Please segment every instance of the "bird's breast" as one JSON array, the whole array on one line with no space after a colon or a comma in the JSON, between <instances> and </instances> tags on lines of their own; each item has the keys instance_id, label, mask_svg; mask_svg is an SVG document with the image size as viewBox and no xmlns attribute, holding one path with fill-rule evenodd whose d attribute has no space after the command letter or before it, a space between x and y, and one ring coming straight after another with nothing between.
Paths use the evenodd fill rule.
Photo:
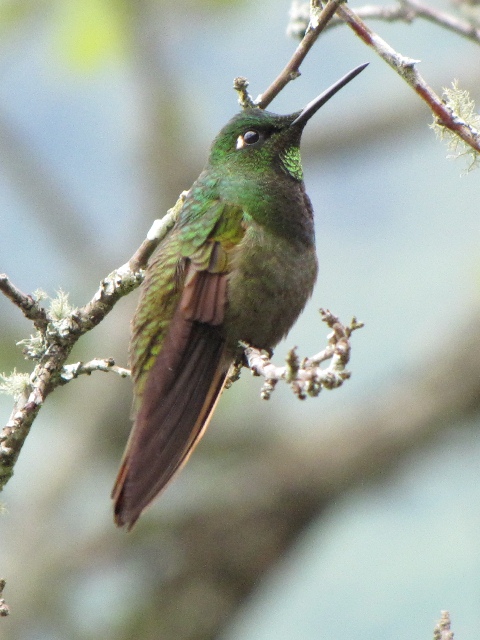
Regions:
<instances>
[{"instance_id":1,"label":"bird's breast","mask_svg":"<svg viewBox=\"0 0 480 640\"><path fill-rule=\"evenodd\" d=\"M271 234L261 226L253 224L249 226L242 241L238 246L232 259L232 268L228 278L228 303L225 320L225 328L227 343L233 349L240 340L259 348L272 348L286 335L303 309L313 290L317 273L317 262L314 244Z\"/></svg>"}]
</instances>

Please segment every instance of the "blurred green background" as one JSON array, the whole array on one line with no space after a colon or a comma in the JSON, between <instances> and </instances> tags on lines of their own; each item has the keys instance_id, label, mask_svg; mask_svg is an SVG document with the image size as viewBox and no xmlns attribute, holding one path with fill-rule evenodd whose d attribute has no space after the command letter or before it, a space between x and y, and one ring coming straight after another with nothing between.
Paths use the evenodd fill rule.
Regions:
<instances>
[{"instance_id":1,"label":"blurred green background","mask_svg":"<svg viewBox=\"0 0 480 640\"><path fill-rule=\"evenodd\" d=\"M432 116L407 85L344 27L325 33L302 66L302 77L289 85L269 108L281 114L298 110L332 82L362 61L371 61L369 68L319 112L303 135L305 181L315 209L320 276L312 301L275 357L279 363L292 345L308 356L324 347L326 332L319 319L318 307L328 307L346 321L355 313L367 326L353 336L352 378L343 388L302 403L279 387L268 404L259 399L260 382L246 374L223 397L209 431L185 470L128 535L113 526L109 494L129 429L130 381L99 373L74 382L48 398L23 449L14 476L1 497L6 509L0 516L0 569L12 615L0 621L1 640L316 640L429 638L442 609L450 609L457 638L475 638L480 621L480 332L478 326L480 266L479 173L463 174L467 162L446 160L447 149L428 128ZM155 217L160 217L200 172L212 138L238 108L231 80L247 75L253 95L263 92L284 65L297 44L285 36L290 1L152 0L14 0L0 3L0 267L21 290L69 291L73 305L82 305L93 295L100 279L131 257ZM421 60L420 71L438 93L455 78L479 101L479 46L418 20L412 24L371 24L400 53ZM71 361L110 356L125 366L130 322L137 296L132 293L74 351ZM15 343L30 334L32 327L6 299L0 297L0 371L31 370ZM12 402L0 395L0 414L6 423Z\"/></svg>"}]
</instances>

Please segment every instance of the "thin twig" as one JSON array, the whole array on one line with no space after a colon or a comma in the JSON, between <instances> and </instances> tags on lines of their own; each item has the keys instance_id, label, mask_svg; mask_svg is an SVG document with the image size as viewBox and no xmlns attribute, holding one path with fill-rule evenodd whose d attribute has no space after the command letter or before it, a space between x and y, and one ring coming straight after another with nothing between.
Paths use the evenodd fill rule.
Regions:
<instances>
[{"instance_id":1,"label":"thin twig","mask_svg":"<svg viewBox=\"0 0 480 640\"><path fill-rule=\"evenodd\" d=\"M450 14L435 8L435 9L416 0L402 0L402 3L413 16L418 16L447 29L455 33L480 44L480 29L466 21L460 19Z\"/></svg>"},{"instance_id":2,"label":"thin twig","mask_svg":"<svg viewBox=\"0 0 480 640\"><path fill-rule=\"evenodd\" d=\"M354 318L349 326L345 326L330 311L321 309L322 319L333 331L329 336L327 348L314 356L300 361L295 349L291 349L287 356L286 365L280 367L273 364L270 357L266 352L243 344L245 358L253 374L264 377L265 381L261 391L261 398L269 399L277 383L282 379L288 383L297 397L304 400L307 396L317 396L322 388L331 389L341 386L350 375L346 368L350 355L350 337L353 331L364 326ZM330 365L323 369L318 366L322 361L331 360Z\"/></svg>"},{"instance_id":3,"label":"thin twig","mask_svg":"<svg viewBox=\"0 0 480 640\"><path fill-rule=\"evenodd\" d=\"M335 13L343 0L329 0L321 12L314 12L310 20L310 22L305 34L292 57L285 67L264 93L259 96L255 102L256 106L264 110L286 85L291 81L300 76L299 68L311 48L320 34L324 29Z\"/></svg>"},{"instance_id":4,"label":"thin twig","mask_svg":"<svg viewBox=\"0 0 480 640\"><path fill-rule=\"evenodd\" d=\"M240 76L234 79L233 88L238 94L238 101L240 105L243 109L255 107L255 103L247 89L249 85L247 78Z\"/></svg>"},{"instance_id":5,"label":"thin twig","mask_svg":"<svg viewBox=\"0 0 480 640\"><path fill-rule=\"evenodd\" d=\"M45 309L30 295L25 294L19 290L16 286L12 284L6 274L0 274L0 291L16 305L22 312L26 318L34 322L35 327L39 330L44 330L48 323L47 315Z\"/></svg>"},{"instance_id":6,"label":"thin twig","mask_svg":"<svg viewBox=\"0 0 480 640\"><path fill-rule=\"evenodd\" d=\"M357 17L363 20L379 20L387 22L391 22L400 21L410 23L417 18L421 18L477 43L480 44L480 29L474 25L453 15L435 8L435 9L416 0L403 0L396 5L385 6L367 5L355 8L355 13ZM337 15L330 20L326 29L336 28L345 22Z\"/></svg>"},{"instance_id":7,"label":"thin twig","mask_svg":"<svg viewBox=\"0 0 480 640\"><path fill-rule=\"evenodd\" d=\"M101 359L95 358L87 362L79 362L72 364L66 365L62 368L61 375L62 380L66 383L76 378L80 375L91 375L94 371L109 372L113 372L123 378L130 377L131 373L129 369L117 366L113 358L107 358Z\"/></svg>"},{"instance_id":8,"label":"thin twig","mask_svg":"<svg viewBox=\"0 0 480 640\"><path fill-rule=\"evenodd\" d=\"M451 630L451 623L450 616L448 611L441 611L441 618L439 622L434 629L434 640L453 640L454 636L453 632Z\"/></svg>"}]
</instances>

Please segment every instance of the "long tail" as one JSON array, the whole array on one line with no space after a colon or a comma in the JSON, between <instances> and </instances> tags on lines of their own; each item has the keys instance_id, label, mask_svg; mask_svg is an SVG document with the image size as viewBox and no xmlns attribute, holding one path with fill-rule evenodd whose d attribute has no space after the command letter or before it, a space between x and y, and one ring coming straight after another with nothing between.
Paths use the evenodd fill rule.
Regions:
<instances>
[{"instance_id":1,"label":"long tail","mask_svg":"<svg viewBox=\"0 0 480 640\"><path fill-rule=\"evenodd\" d=\"M228 367L224 354L224 341L217 327L208 324L178 319L169 341L178 345L178 333L182 334L181 341L186 347L172 363L172 351L165 347L158 357L150 373L142 400L112 493L116 525L131 528L142 512L149 504L166 486L178 470L183 466L204 433L223 388Z\"/></svg>"}]
</instances>

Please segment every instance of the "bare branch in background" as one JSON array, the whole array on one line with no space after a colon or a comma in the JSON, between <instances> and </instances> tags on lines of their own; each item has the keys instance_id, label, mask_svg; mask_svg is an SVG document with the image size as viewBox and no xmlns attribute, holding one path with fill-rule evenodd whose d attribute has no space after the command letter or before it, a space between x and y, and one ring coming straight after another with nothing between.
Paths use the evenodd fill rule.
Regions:
<instances>
[{"instance_id":1,"label":"bare branch in background","mask_svg":"<svg viewBox=\"0 0 480 640\"><path fill-rule=\"evenodd\" d=\"M373 19L388 22L402 22L411 23L417 18L421 18L473 41L480 45L480 29L476 23L467 21L416 0L403 0L395 4L387 6L377 5L367 5L355 8L355 13L360 19L365 20ZM308 3L293 3L291 11L291 18L287 32L290 36L303 38L309 22L309 12L310 8ZM328 29L339 26L344 22L337 14L331 19L326 27Z\"/></svg>"},{"instance_id":2,"label":"bare branch in background","mask_svg":"<svg viewBox=\"0 0 480 640\"><path fill-rule=\"evenodd\" d=\"M451 14L442 11L436 8L431 7L416 0L402 0L402 2L394 5L388 6L367 5L362 7L355 8L355 13L361 20L368 20L372 19L388 22L394 22L399 21L409 23L413 22L417 18L421 18L474 42L480 45L480 29L476 26ZM341 25L343 21L339 16L335 16L329 23L327 29Z\"/></svg>"}]
</instances>

